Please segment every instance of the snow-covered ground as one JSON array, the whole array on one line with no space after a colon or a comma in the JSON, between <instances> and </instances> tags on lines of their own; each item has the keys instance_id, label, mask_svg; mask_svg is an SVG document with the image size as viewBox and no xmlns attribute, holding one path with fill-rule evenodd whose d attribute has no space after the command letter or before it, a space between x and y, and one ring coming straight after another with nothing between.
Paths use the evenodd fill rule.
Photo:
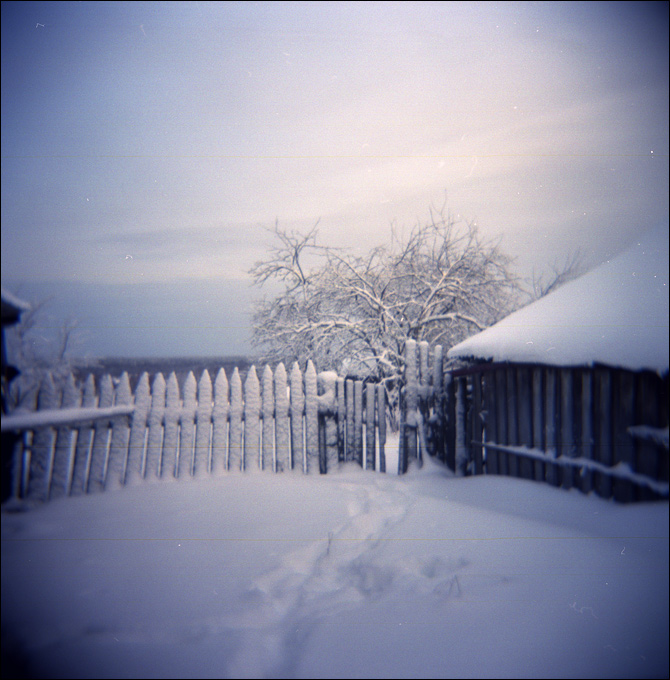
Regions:
<instances>
[{"instance_id":1,"label":"snow-covered ground","mask_svg":"<svg viewBox=\"0 0 670 680\"><path fill-rule=\"evenodd\" d=\"M28 511L2 514L2 583L3 677L154 677L158 678L271 677L668 677L668 502L623 505L529 481L489 476L457 478L430 461L401 478L347 467L327 475L240 473L196 481L148 483L95 495L57 500Z\"/></svg>"}]
</instances>

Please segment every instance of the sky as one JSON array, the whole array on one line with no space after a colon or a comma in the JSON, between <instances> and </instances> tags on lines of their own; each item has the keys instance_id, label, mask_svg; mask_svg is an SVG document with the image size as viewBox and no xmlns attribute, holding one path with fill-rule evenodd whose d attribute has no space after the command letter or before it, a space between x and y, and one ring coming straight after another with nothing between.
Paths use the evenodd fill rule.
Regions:
<instances>
[{"instance_id":1,"label":"sky","mask_svg":"<svg viewBox=\"0 0 670 680\"><path fill-rule=\"evenodd\" d=\"M486 238L499 238L523 276L546 271L579 250L588 267L610 258L668 217L668 5L664 2L414 2L408 3L2 2L1 99L2 286L32 302L52 298L47 326L58 328L66 318L79 322L79 354L98 356L224 355L248 353L250 303L261 293L250 287L249 268L266 254L274 221L290 229L308 229L318 222L321 243L365 251L390 240L392 222L402 232L427 219L430 206L445 206L458 219L475 221Z\"/></svg>"},{"instance_id":2,"label":"sky","mask_svg":"<svg viewBox=\"0 0 670 680\"><path fill-rule=\"evenodd\" d=\"M143 484L93 495L61 498L23 512L2 512L2 569L3 673L12 677L263 678L380 677L399 678L668 678L668 500L625 505L527 480L492 476L457 478L429 459L402 477L346 467L326 475L230 473L214 478Z\"/></svg>"}]
</instances>

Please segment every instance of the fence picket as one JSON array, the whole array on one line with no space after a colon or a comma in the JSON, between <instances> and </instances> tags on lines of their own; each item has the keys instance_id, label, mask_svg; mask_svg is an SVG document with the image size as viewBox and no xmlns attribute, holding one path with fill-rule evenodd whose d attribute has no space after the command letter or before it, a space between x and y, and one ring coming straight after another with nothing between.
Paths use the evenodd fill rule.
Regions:
<instances>
[{"instance_id":1,"label":"fence picket","mask_svg":"<svg viewBox=\"0 0 670 680\"><path fill-rule=\"evenodd\" d=\"M303 378L297 362L295 362L292 368L290 376L290 401L291 423L291 452L290 469L303 469L304 442L303 441L303 421L304 407Z\"/></svg>"},{"instance_id":2,"label":"fence picket","mask_svg":"<svg viewBox=\"0 0 670 680\"><path fill-rule=\"evenodd\" d=\"M303 471L306 473L319 469L319 446L318 399L317 376L314 363L310 360L307 365L304 378L305 390L305 442L306 446Z\"/></svg>"},{"instance_id":3,"label":"fence picket","mask_svg":"<svg viewBox=\"0 0 670 680\"><path fill-rule=\"evenodd\" d=\"M472 376L472 406L469 420L470 426L470 441L475 442L471 445L472 449L472 465L474 474L483 474L483 448L480 443L484 439L483 435L484 425L482 418L483 407L482 378L482 374L476 374Z\"/></svg>"},{"instance_id":4,"label":"fence picket","mask_svg":"<svg viewBox=\"0 0 670 680\"><path fill-rule=\"evenodd\" d=\"M405 379L404 394L402 401L401 410L404 415L401 431L401 453L399 457L399 473L405 473L411 460L416 460L418 455L417 438L418 394L419 378L418 374L416 341L407 339L405 346L405 364L404 375Z\"/></svg>"},{"instance_id":5,"label":"fence picket","mask_svg":"<svg viewBox=\"0 0 670 680\"><path fill-rule=\"evenodd\" d=\"M135 409L132 418L126 469L124 479L125 483L132 483L143 479L144 474L147 436L147 420L151 404L151 398L148 373L144 372L140 377L135 393Z\"/></svg>"},{"instance_id":6,"label":"fence picket","mask_svg":"<svg viewBox=\"0 0 670 680\"><path fill-rule=\"evenodd\" d=\"M94 430L92 426L86 424L82 424L79 429L77 440L72 478L71 495L79 495L85 493L87 488L90 468L93 443ZM82 404L82 408L91 408L95 407L97 398L95 388L95 381L93 375L89 374L85 382L83 391Z\"/></svg>"},{"instance_id":7,"label":"fence picket","mask_svg":"<svg viewBox=\"0 0 670 680\"><path fill-rule=\"evenodd\" d=\"M650 395L646 398L636 400L636 422L655 428L661 427L663 420L663 411L662 396L658 390L657 376L648 372L645 372L637 376L636 393L642 395ZM637 441L635 446L636 462L636 469L639 473L658 480L668 481L667 474L664 476L660 463L664 459L667 472L668 455L659 458L657 446L650 442L643 439ZM651 500L654 496L650 490L642 488L640 494L640 500ZM664 409L667 414L667 402Z\"/></svg>"},{"instance_id":8,"label":"fence picket","mask_svg":"<svg viewBox=\"0 0 670 680\"><path fill-rule=\"evenodd\" d=\"M431 426L432 454L436 456L438 460L445 461L445 453L444 449L445 441L443 424L445 415L444 410L444 397L443 350L442 345L436 345L433 351L432 378L432 387L433 393L430 402L431 406L429 411L430 415Z\"/></svg>"},{"instance_id":9,"label":"fence picket","mask_svg":"<svg viewBox=\"0 0 670 680\"><path fill-rule=\"evenodd\" d=\"M544 437L545 432L544 423L544 413L543 409L544 401L543 397L544 391L544 374L541 368L535 367L532 371L532 416L533 448L540 450L545 450ZM544 481L545 467L542 461L536 459L533 463L533 476L536 481Z\"/></svg>"},{"instance_id":10,"label":"fence picket","mask_svg":"<svg viewBox=\"0 0 670 680\"><path fill-rule=\"evenodd\" d=\"M319 467L320 473L324 474L337 467L339 456L339 425L337 417L338 409L338 380L335 374L330 372L326 372L317 374L317 385L321 394L318 398L318 403L323 406L319 410Z\"/></svg>"},{"instance_id":11,"label":"fence picket","mask_svg":"<svg viewBox=\"0 0 670 680\"><path fill-rule=\"evenodd\" d=\"M363 382L357 379L354 383L354 460L358 465L363 466Z\"/></svg>"},{"instance_id":12,"label":"fence picket","mask_svg":"<svg viewBox=\"0 0 670 680\"><path fill-rule=\"evenodd\" d=\"M280 472L290 469L291 462L290 439L289 408L289 389L287 383L287 375L284 363L279 363L275 370L274 382L275 386L275 456L273 462L273 471Z\"/></svg>"},{"instance_id":13,"label":"fence picket","mask_svg":"<svg viewBox=\"0 0 670 680\"><path fill-rule=\"evenodd\" d=\"M244 387L244 461L242 469L261 469L260 454L260 416L261 412L260 393L260 386L255 367L252 365L248 372Z\"/></svg>"},{"instance_id":14,"label":"fence picket","mask_svg":"<svg viewBox=\"0 0 670 680\"><path fill-rule=\"evenodd\" d=\"M533 419L532 385L532 375L529 369L522 367L517 370L518 407L517 411L518 415L518 428L519 444L529 448L533 448L533 431L532 427ZM520 458L518 468L520 477L524 479L533 479L534 475L533 463L530 458L524 456Z\"/></svg>"},{"instance_id":15,"label":"fence picket","mask_svg":"<svg viewBox=\"0 0 670 680\"><path fill-rule=\"evenodd\" d=\"M71 483L77 434L77 428L64 426L57 428L56 440L51 482L48 494L49 498L55 498L70 494ZM74 376L69 372L62 397L61 408L72 408L80 406L81 400L81 393L76 384Z\"/></svg>"},{"instance_id":16,"label":"fence picket","mask_svg":"<svg viewBox=\"0 0 670 680\"><path fill-rule=\"evenodd\" d=\"M230 386L231 393L230 400L230 422L229 426L230 436L228 458L226 468L229 471L233 471L244 470L243 431L243 396L241 379L238 368L236 366L231 377Z\"/></svg>"},{"instance_id":17,"label":"fence picket","mask_svg":"<svg viewBox=\"0 0 670 680\"><path fill-rule=\"evenodd\" d=\"M461 376L456 379L456 451L455 455L456 459L456 475L463 476L468 472L469 452L467 437L467 407L466 403L467 385L467 380L466 376Z\"/></svg>"},{"instance_id":18,"label":"fence picket","mask_svg":"<svg viewBox=\"0 0 670 680\"><path fill-rule=\"evenodd\" d=\"M224 369L220 368L215 379L214 390L214 402L212 414L212 439L210 468L212 475L228 469L229 447L229 429L228 422L230 406L229 401L229 383Z\"/></svg>"},{"instance_id":19,"label":"fence picket","mask_svg":"<svg viewBox=\"0 0 670 680\"><path fill-rule=\"evenodd\" d=\"M270 366L266 365L263 372L262 383L262 415L263 419L262 430L262 443L261 466L262 470L272 469L276 471L274 462L274 377Z\"/></svg>"},{"instance_id":20,"label":"fence picket","mask_svg":"<svg viewBox=\"0 0 670 680\"><path fill-rule=\"evenodd\" d=\"M615 382L614 389L615 399L613 450L613 465L623 464L633 471L635 463L634 442L625 425L633 422L635 407L634 380L632 374L627 371L616 371L615 376ZM613 494L616 501L628 502L634 499L634 488L630 481L618 478L614 481Z\"/></svg>"},{"instance_id":21,"label":"fence picket","mask_svg":"<svg viewBox=\"0 0 670 680\"><path fill-rule=\"evenodd\" d=\"M503 368L495 370L495 402L497 411L496 416L498 443L504 445L509 444L508 433L507 408L507 371ZM509 454L503 451L499 451L498 456L498 470L501 475L509 475Z\"/></svg>"},{"instance_id":22,"label":"fence picket","mask_svg":"<svg viewBox=\"0 0 670 680\"><path fill-rule=\"evenodd\" d=\"M386 457L385 453L386 435L386 409L387 405L386 392L385 388L383 384L377 384L377 403L378 425L379 464L379 469L381 473L386 473Z\"/></svg>"},{"instance_id":23,"label":"fence picket","mask_svg":"<svg viewBox=\"0 0 670 680\"><path fill-rule=\"evenodd\" d=\"M592 460L593 458L593 422L594 418L593 401L593 374L591 369L586 369L581 372L581 429L580 456ZM587 468L583 468L580 473L579 478L579 487L583 493L589 493L593 487L593 473Z\"/></svg>"},{"instance_id":24,"label":"fence picket","mask_svg":"<svg viewBox=\"0 0 670 680\"><path fill-rule=\"evenodd\" d=\"M560 369L560 392L561 396L560 401L560 455L564 457L573 458L576 456L576 448L574 428L574 387L572 371L565 369ZM566 489L574 487L574 471L572 466L562 466L560 470L561 482L561 486Z\"/></svg>"},{"instance_id":25,"label":"fence picket","mask_svg":"<svg viewBox=\"0 0 670 680\"><path fill-rule=\"evenodd\" d=\"M147 420L148 424L147 447L144 471L144 478L155 479L161 476L164 435L164 421L166 405L166 384L163 374L159 372L155 376L152 384L151 397L151 405Z\"/></svg>"},{"instance_id":26,"label":"fence picket","mask_svg":"<svg viewBox=\"0 0 670 680\"><path fill-rule=\"evenodd\" d=\"M495 373L489 370L484 376L484 393L485 423L484 442L499 443L500 439L497 426L498 423L496 405L496 392ZM499 452L491 447L485 447L485 472L488 474L499 474Z\"/></svg>"},{"instance_id":27,"label":"fence picket","mask_svg":"<svg viewBox=\"0 0 670 680\"><path fill-rule=\"evenodd\" d=\"M96 421L94 429L94 438L91 457L90 473L88 479L87 491L103 491L107 467L107 462L111 440L111 430L109 421ZM114 385L111 377L108 373L101 379L100 388L99 408L112 407L114 400Z\"/></svg>"},{"instance_id":28,"label":"fence picket","mask_svg":"<svg viewBox=\"0 0 670 680\"><path fill-rule=\"evenodd\" d=\"M192 477L194 468L195 420L197 406L196 395L197 385L193 372L190 370L184 383L183 392L183 402L179 417L180 428L179 447L179 452L176 464L175 477Z\"/></svg>"},{"instance_id":29,"label":"fence picket","mask_svg":"<svg viewBox=\"0 0 670 680\"><path fill-rule=\"evenodd\" d=\"M368 382L365 386L365 415L366 437L366 446L365 469L375 470L376 465L376 446L375 427L376 385Z\"/></svg>"},{"instance_id":30,"label":"fence picket","mask_svg":"<svg viewBox=\"0 0 670 680\"><path fill-rule=\"evenodd\" d=\"M350 379L345 380L344 400L345 416L346 420L345 441L345 461L349 462L354 460L355 452L355 428L354 405L354 381Z\"/></svg>"},{"instance_id":31,"label":"fence picket","mask_svg":"<svg viewBox=\"0 0 670 680\"><path fill-rule=\"evenodd\" d=\"M196 431L194 453L194 475L199 477L211 471L210 449L212 440L212 413L213 409L212 394L212 384L209 372L205 368L198 382L198 390L196 416Z\"/></svg>"},{"instance_id":32,"label":"fence picket","mask_svg":"<svg viewBox=\"0 0 670 680\"><path fill-rule=\"evenodd\" d=\"M177 477L178 473L177 466L179 451L179 424L181 407L179 386L175 372L172 372L168 379L166 389L165 424L163 447L160 475L162 477Z\"/></svg>"},{"instance_id":33,"label":"fence picket","mask_svg":"<svg viewBox=\"0 0 670 680\"><path fill-rule=\"evenodd\" d=\"M595 448L597 461L607 466L612 465L612 390L610 372L603 369L596 369L594 377L596 386L598 417L598 425L596 435L596 444ZM609 498L612 494L612 481L609 476L596 472L594 482L601 497Z\"/></svg>"},{"instance_id":34,"label":"fence picket","mask_svg":"<svg viewBox=\"0 0 670 680\"><path fill-rule=\"evenodd\" d=\"M108 459L108 467L105 479L105 488L117 488L123 485L127 461L130 430L128 416L120 416L112 419L112 425L111 440ZM123 372L115 389L115 405L126 405L132 403L132 396L127 372Z\"/></svg>"},{"instance_id":35,"label":"fence picket","mask_svg":"<svg viewBox=\"0 0 670 680\"><path fill-rule=\"evenodd\" d=\"M53 448L55 444L55 430L50 427L37 429L32 442L29 470L28 497L35 500L47 500L51 478L51 471L53 463ZM40 387L37 399L38 410L56 408L58 407L60 399L51 375L48 374Z\"/></svg>"},{"instance_id":36,"label":"fence picket","mask_svg":"<svg viewBox=\"0 0 670 680\"><path fill-rule=\"evenodd\" d=\"M507 392L505 396L506 403L507 423L507 443L514 446L519 444L518 431L518 417L517 406L518 402L517 398L518 394L517 389L517 376L516 372L512 367L505 370L506 376ZM519 458L511 453L508 457L508 475L515 477L519 477Z\"/></svg>"}]
</instances>

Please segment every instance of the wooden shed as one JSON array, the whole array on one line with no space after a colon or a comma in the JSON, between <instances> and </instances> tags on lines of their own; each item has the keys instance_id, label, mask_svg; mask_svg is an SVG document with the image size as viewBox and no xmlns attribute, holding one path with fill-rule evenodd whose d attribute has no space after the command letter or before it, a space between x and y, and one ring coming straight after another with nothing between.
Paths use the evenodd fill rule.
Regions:
<instances>
[{"instance_id":1,"label":"wooden shed","mask_svg":"<svg viewBox=\"0 0 670 680\"><path fill-rule=\"evenodd\" d=\"M493 326L453 347L446 356L464 366L452 373L453 460L455 468L466 473L507 474L595 492L622 501L668 497L668 370L669 364L668 223L649 231L626 252L509 316Z\"/></svg>"}]
</instances>

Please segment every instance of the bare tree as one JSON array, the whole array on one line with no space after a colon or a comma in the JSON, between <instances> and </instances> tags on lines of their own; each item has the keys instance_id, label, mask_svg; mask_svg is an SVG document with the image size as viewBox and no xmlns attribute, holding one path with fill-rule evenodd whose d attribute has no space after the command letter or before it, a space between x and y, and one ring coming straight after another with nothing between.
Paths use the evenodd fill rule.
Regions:
<instances>
[{"instance_id":1,"label":"bare tree","mask_svg":"<svg viewBox=\"0 0 670 680\"><path fill-rule=\"evenodd\" d=\"M320 370L335 370L341 374L373 379L385 383L392 404L397 401L397 380L403 368L403 353L407 339L444 344L447 348L502 318L516 306L520 289L517 280L511 273L511 259L502 253L497 242L487 242L480 237L475 223L458 223L443 210L431 209L428 222L416 226L405 238L393 230L390 244L374 248L363 256L317 244L317 225L305 234L283 230L275 225L274 233L278 242L266 259L255 264L250 272L256 284L279 283L280 293L258 304L253 319L253 342L265 361L290 363L314 360Z\"/></svg>"},{"instance_id":2,"label":"bare tree","mask_svg":"<svg viewBox=\"0 0 670 680\"><path fill-rule=\"evenodd\" d=\"M562 264L554 263L551 274L547 276L533 274L531 285L530 298L531 302L547 295L566 283L579 277L586 271L581 251L577 250L567 255Z\"/></svg>"}]
</instances>

